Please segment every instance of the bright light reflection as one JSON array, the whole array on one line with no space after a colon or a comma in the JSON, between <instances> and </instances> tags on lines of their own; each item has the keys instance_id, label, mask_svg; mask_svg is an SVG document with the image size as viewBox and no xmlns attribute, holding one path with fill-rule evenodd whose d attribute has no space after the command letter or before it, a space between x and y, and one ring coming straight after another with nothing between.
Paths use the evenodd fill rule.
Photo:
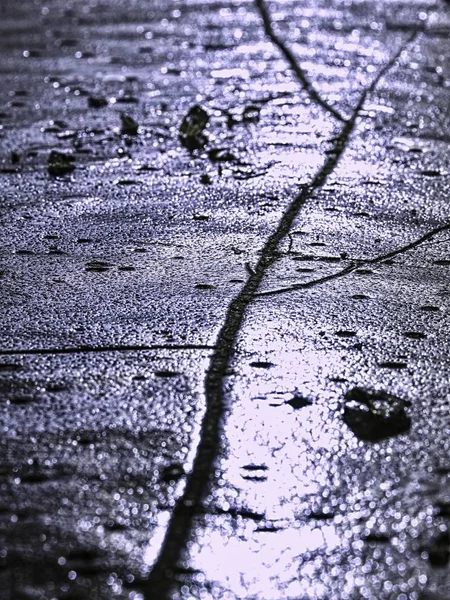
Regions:
<instances>
[{"instance_id":1,"label":"bright light reflection","mask_svg":"<svg viewBox=\"0 0 450 600\"><path fill-rule=\"evenodd\" d=\"M339 551L343 542L332 522L309 519L312 506L323 506L322 491L330 486L331 455L337 453L342 442L342 429L330 416L330 407L317 403L296 410L286 403L295 391L302 393L307 385L307 396L314 398L322 392L324 373L334 369L340 357L328 351L325 365L321 351L306 348L290 350L279 330L269 335L267 313L261 327L261 339L258 333L258 324L252 319L251 345L258 348L258 356L274 363L272 368L258 370L241 360L240 375L234 383L231 400L232 412L224 431L230 455L221 462L225 483L215 502L225 510L229 506L263 515L262 520L231 519L224 515L212 517L206 530L198 533L198 552L193 558L192 566L204 573L207 581L214 581L240 598L249 597L294 599L300 597L314 599L323 596L324 585L315 574L308 578L304 578L304 570L317 552L321 555Z\"/></svg>"},{"instance_id":2,"label":"bright light reflection","mask_svg":"<svg viewBox=\"0 0 450 600\"><path fill-rule=\"evenodd\" d=\"M157 525L151 538L151 542L149 544L144 550L143 555L143 564L149 566L153 565L157 557L159 551L162 545L171 513L168 511L160 511L157 516Z\"/></svg>"},{"instance_id":3,"label":"bright light reflection","mask_svg":"<svg viewBox=\"0 0 450 600\"><path fill-rule=\"evenodd\" d=\"M248 79L250 75L249 71L247 69L239 68L232 68L228 69L216 69L211 71L211 77L215 79L222 79L237 78Z\"/></svg>"},{"instance_id":4,"label":"bright light reflection","mask_svg":"<svg viewBox=\"0 0 450 600\"><path fill-rule=\"evenodd\" d=\"M244 598L256 593L261 598L280 598L280 590L284 588L283 598L298 598L299 589L297 556L321 550L330 552L340 546L340 539L333 525L326 525L321 528L305 525L299 528L290 527L275 534L254 532L250 540L242 536L224 535L220 528L214 529L208 536L195 559L195 566L203 571L207 580L216 582L225 588L231 589L236 596ZM320 591L322 583L308 581L308 590L311 598L315 598Z\"/></svg>"},{"instance_id":5,"label":"bright light reflection","mask_svg":"<svg viewBox=\"0 0 450 600\"><path fill-rule=\"evenodd\" d=\"M234 427L232 422L227 429L230 451L232 455L227 463L227 479L231 485L240 488L245 495L246 504L266 512L266 517L271 519L292 518L296 516L296 499L317 494L327 481L328 473L314 465L315 454L321 450L329 451L337 443L332 429L324 427L325 411L321 406L313 406L302 409L301 414L288 406L275 408L263 403L253 402L253 408L237 410L233 419L240 423L240 427ZM243 479L246 475L243 465L262 465L268 469L261 472L261 476L267 479L256 482L252 479ZM254 412L254 416L250 421L245 415L249 410Z\"/></svg>"}]
</instances>

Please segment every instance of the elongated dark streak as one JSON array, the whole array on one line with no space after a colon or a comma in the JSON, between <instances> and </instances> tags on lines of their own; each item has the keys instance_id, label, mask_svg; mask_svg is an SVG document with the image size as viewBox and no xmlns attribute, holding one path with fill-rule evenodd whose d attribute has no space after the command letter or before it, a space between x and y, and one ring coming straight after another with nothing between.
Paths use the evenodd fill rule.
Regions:
<instances>
[{"instance_id":1,"label":"elongated dark streak","mask_svg":"<svg viewBox=\"0 0 450 600\"><path fill-rule=\"evenodd\" d=\"M341 122L345 122L346 119L334 108L318 94L309 80L301 66L300 66L293 53L277 35L273 29L269 14L266 6L264 0L255 0L256 6L263 21L265 32L267 36L271 41L281 52L304 89L312 100L335 118Z\"/></svg>"},{"instance_id":2,"label":"elongated dark streak","mask_svg":"<svg viewBox=\"0 0 450 600\"><path fill-rule=\"evenodd\" d=\"M193 530L193 520L203 512L202 505L207 496L214 475L216 460L224 446L223 435L224 418L226 407L224 384L234 351L234 346L244 320L246 311L253 300L263 278L278 255L277 249L282 240L289 232L301 209L314 192L324 184L337 165L347 145L367 96L375 87L380 79L395 62L400 54L400 50L380 72L370 86L363 91L350 119L344 123L343 127L335 142L332 152L309 186L304 186L288 206L280 220L276 230L268 239L262 250L258 261L238 296L231 302L223 325L218 336L216 346L211 358L205 381L206 408L201 428L196 454L191 471L187 477L185 487L173 510L158 557L147 580L144 591L146 600L170 600L178 585L175 579L177 566L184 560L188 558L187 545Z\"/></svg>"},{"instance_id":3,"label":"elongated dark streak","mask_svg":"<svg viewBox=\"0 0 450 600\"><path fill-rule=\"evenodd\" d=\"M0 356L23 355L70 355L92 353L110 353L133 352L140 352L156 350L213 350L214 346L207 345L185 344L155 344L153 345L107 345L103 346L85 345L76 347L58 348L41 348L13 349L0 349Z\"/></svg>"}]
</instances>

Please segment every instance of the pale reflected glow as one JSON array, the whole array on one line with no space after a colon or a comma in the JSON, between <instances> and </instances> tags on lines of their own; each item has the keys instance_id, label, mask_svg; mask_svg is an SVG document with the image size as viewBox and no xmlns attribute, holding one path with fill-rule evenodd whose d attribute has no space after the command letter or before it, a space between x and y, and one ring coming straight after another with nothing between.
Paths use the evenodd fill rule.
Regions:
<instances>
[{"instance_id":1,"label":"pale reflected glow","mask_svg":"<svg viewBox=\"0 0 450 600\"><path fill-rule=\"evenodd\" d=\"M235 50L237 54L242 54L247 57L255 54L262 53L266 53L270 55L274 54L274 48L272 42L261 41L253 44L242 44L238 46Z\"/></svg>"},{"instance_id":2,"label":"pale reflected glow","mask_svg":"<svg viewBox=\"0 0 450 600\"><path fill-rule=\"evenodd\" d=\"M382 178L387 178L389 175L389 167L383 168L378 164L374 164L367 161L356 160L354 155L352 158L350 155L342 160L337 169L335 177L338 181L345 180L351 180L360 181L363 179L372 179L377 181Z\"/></svg>"},{"instance_id":3,"label":"pale reflected glow","mask_svg":"<svg viewBox=\"0 0 450 600\"><path fill-rule=\"evenodd\" d=\"M298 350L288 352L278 337L267 344L277 346L277 350L271 354L274 364L273 368L255 373L255 368L245 366L233 389L232 412L224 433L228 442L229 455L221 464L226 484L216 502L225 512L230 505L261 515L260 519L230 518L225 514L215 516L206 536L198 532L197 549L192 566L204 573L206 580L216 582L221 588L230 590L239 598L250 597L295 599L299 597L320 598L324 585L317 576L299 580L299 569L307 568L315 553L326 554L338 551L343 542L333 522L310 519L311 506L320 501L322 491L329 483L329 455L341 442L339 428L330 424L329 409L318 403L296 410L286 403L301 382L307 381L313 386L324 367L321 354L317 352L302 353L300 361ZM267 341L267 318L266 314L265 331Z\"/></svg>"},{"instance_id":4,"label":"pale reflected glow","mask_svg":"<svg viewBox=\"0 0 450 600\"><path fill-rule=\"evenodd\" d=\"M372 111L386 114L391 115L395 114L395 109L391 107L381 104L365 104L363 108L367 111Z\"/></svg>"},{"instance_id":5,"label":"pale reflected glow","mask_svg":"<svg viewBox=\"0 0 450 600\"><path fill-rule=\"evenodd\" d=\"M260 594L262 598L282 597L287 598L297 598L299 593L298 568L297 560L299 556L320 550L330 552L340 546L340 539L333 526L327 525L321 528L305 525L299 528L290 527L275 534L254 532L250 539L243 536L224 535L220 529L215 529L207 539L195 559L195 564L205 575L207 580L214 581L225 588L231 589L238 597L247 597L252 594ZM320 594L322 583L309 581L308 590L310 597L314 598ZM280 590L284 587L285 593L280 597ZM305 589L303 581L302 588L304 593Z\"/></svg>"},{"instance_id":6,"label":"pale reflected glow","mask_svg":"<svg viewBox=\"0 0 450 600\"><path fill-rule=\"evenodd\" d=\"M326 484L328 476L327 471L314 466L313 459L317 452L330 450L337 442L332 429L324 427L325 413L321 406L313 406L302 409L300 422L297 412L288 406L275 408L261 402L253 402L254 418L245 421L245 411L236 411L235 419L242 427L227 427L227 433L232 454L227 469L227 478L232 485L240 488L245 499L245 504L251 506L253 510L265 510L266 518L273 519L291 519L296 517L298 509L295 499L318 494L322 486ZM256 483L253 478L245 479L246 473L241 468L247 464L264 466L268 469L255 473L261 476Z\"/></svg>"},{"instance_id":7,"label":"pale reflected glow","mask_svg":"<svg viewBox=\"0 0 450 600\"><path fill-rule=\"evenodd\" d=\"M300 153L298 152L283 152L283 163L274 165L270 170L270 177L276 181L281 177L294 177L298 180L299 177L309 177L316 170L322 166L323 158L319 153L311 152L304 152ZM265 156L266 160L277 159L279 152L279 147L275 147L272 152L268 151ZM265 136L265 142L269 145L276 142L272 135ZM281 141L278 138L278 143ZM288 139L290 136L286 136ZM297 142L299 141L297 137Z\"/></svg>"},{"instance_id":8,"label":"pale reflected glow","mask_svg":"<svg viewBox=\"0 0 450 600\"><path fill-rule=\"evenodd\" d=\"M239 68L231 68L227 69L215 69L211 71L211 77L217 79L240 78L244 79L248 79L250 75L249 71L247 69Z\"/></svg>"},{"instance_id":9,"label":"pale reflected glow","mask_svg":"<svg viewBox=\"0 0 450 600\"><path fill-rule=\"evenodd\" d=\"M143 552L143 564L149 567L154 563L156 559L163 542L170 516L170 511L162 511L157 514L157 525L150 542Z\"/></svg>"}]
</instances>

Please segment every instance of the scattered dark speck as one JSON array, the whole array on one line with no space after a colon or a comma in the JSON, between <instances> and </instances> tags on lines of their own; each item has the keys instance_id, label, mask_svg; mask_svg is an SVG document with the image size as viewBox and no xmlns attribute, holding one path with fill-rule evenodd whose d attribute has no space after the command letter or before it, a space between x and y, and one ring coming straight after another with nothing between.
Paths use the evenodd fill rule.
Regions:
<instances>
[{"instance_id":1,"label":"scattered dark speck","mask_svg":"<svg viewBox=\"0 0 450 600\"><path fill-rule=\"evenodd\" d=\"M55 176L61 176L72 172L75 168L75 158L73 155L54 150L52 150L48 158L47 163L47 168L50 175Z\"/></svg>"},{"instance_id":2,"label":"scattered dark speck","mask_svg":"<svg viewBox=\"0 0 450 600\"><path fill-rule=\"evenodd\" d=\"M26 103L22 101L18 100L14 100L7 103L9 107L22 108L26 106Z\"/></svg>"},{"instance_id":3,"label":"scattered dark speck","mask_svg":"<svg viewBox=\"0 0 450 600\"><path fill-rule=\"evenodd\" d=\"M26 405L31 403L37 399L33 396L29 395L25 395L21 396L14 396L9 399L10 403L14 405Z\"/></svg>"},{"instance_id":4,"label":"scattered dark speck","mask_svg":"<svg viewBox=\"0 0 450 600\"><path fill-rule=\"evenodd\" d=\"M245 123L256 123L259 121L260 115L260 108L256 106L252 105L246 106L242 114L242 121Z\"/></svg>"},{"instance_id":5,"label":"scattered dark speck","mask_svg":"<svg viewBox=\"0 0 450 600\"><path fill-rule=\"evenodd\" d=\"M310 511L308 515L309 519L320 520L331 520L333 519L335 515L331 512L317 511Z\"/></svg>"},{"instance_id":6,"label":"scattered dark speck","mask_svg":"<svg viewBox=\"0 0 450 600\"><path fill-rule=\"evenodd\" d=\"M105 107L109 104L106 98L93 96L89 96L88 99L88 106L91 108L96 108L96 109Z\"/></svg>"},{"instance_id":7,"label":"scattered dark speck","mask_svg":"<svg viewBox=\"0 0 450 600\"><path fill-rule=\"evenodd\" d=\"M197 289L204 290L208 290L215 289L216 286L209 284L196 284L195 287Z\"/></svg>"},{"instance_id":8,"label":"scattered dark speck","mask_svg":"<svg viewBox=\"0 0 450 600\"><path fill-rule=\"evenodd\" d=\"M390 537L385 534L379 533L370 533L363 538L365 542L380 543L387 543L390 541Z\"/></svg>"},{"instance_id":9,"label":"scattered dark speck","mask_svg":"<svg viewBox=\"0 0 450 600\"><path fill-rule=\"evenodd\" d=\"M125 135L137 135L139 127L139 124L131 117L124 113L120 113L121 125L121 133Z\"/></svg>"},{"instance_id":10,"label":"scattered dark speck","mask_svg":"<svg viewBox=\"0 0 450 600\"><path fill-rule=\"evenodd\" d=\"M264 514L254 512L246 509L238 510L228 509L230 510L224 511L226 515L228 514L235 518L240 517L244 519L249 519L255 521L260 521L264 519Z\"/></svg>"},{"instance_id":11,"label":"scattered dark speck","mask_svg":"<svg viewBox=\"0 0 450 600\"><path fill-rule=\"evenodd\" d=\"M54 382L47 384L46 389L48 392L53 393L58 393L68 391L69 387L65 384L61 382Z\"/></svg>"},{"instance_id":12,"label":"scattered dark speck","mask_svg":"<svg viewBox=\"0 0 450 600\"><path fill-rule=\"evenodd\" d=\"M450 265L450 259L438 259L433 262L433 264L442 266L446 266Z\"/></svg>"},{"instance_id":13,"label":"scattered dark speck","mask_svg":"<svg viewBox=\"0 0 450 600\"><path fill-rule=\"evenodd\" d=\"M268 469L267 465L261 464L263 465L259 465L252 463L250 463L243 466L242 469L249 471L255 471L260 470L264 471L268 470Z\"/></svg>"},{"instance_id":14,"label":"scattered dark speck","mask_svg":"<svg viewBox=\"0 0 450 600\"><path fill-rule=\"evenodd\" d=\"M274 533L279 531L283 529L282 527L278 526L270 525L266 525L268 526L258 526L255 530L255 532L262 533Z\"/></svg>"},{"instance_id":15,"label":"scattered dark speck","mask_svg":"<svg viewBox=\"0 0 450 600\"><path fill-rule=\"evenodd\" d=\"M102 272L106 272L110 269L107 267L88 267L84 270L87 272L96 272L100 273Z\"/></svg>"},{"instance_id":16,"label":"scattered dark speck","mask_svg":"<svg viewBox=\"0 0 450 600\"><path fill-rule=\"evenodd\" d=\"M312 261L317 259L318 258L314 255L310 254L308 255L298 255L293 257L292 260L297 261Z\"/></svg>"},{"instance_id":17,"label":"scattered dark speck","mask_svg":"<svg viewBox=\"0 0 450 600\"><path fill-rule=\"evenodd\" d=\"M15 363L0 363L0 372L6 372L11 371L15 372L19 371L23 369L22 365Z\"/></svg>"},{"instance_id":18,"label":"scattered dark speck","mask_svg":"<svg viewBox=\"0 0 450 600\"><path fill-rule=\"evenodd\" d=\"M177 481L183 477L185 473L183 465L178 463L173 464L169 465L162 469L160 477L162 481L168 483Z\"/></svg>"},{"instance_id":19,"label":"scattered dark speck","mask_svg":"<svg viewBox=\"0 0 450 600\"><path fill-rule=\"evenodd\" d=\"M159 371L155 371L154 374L156 377L167 378L172 378L177 376L181 374L178 372L167 370L161 370Z\"/></svg>"},{"instance_id":20,"label":"scattered dark speck","mask_svg":"<svg viewBox=\"0 0 450 600\"><path fill-rule=\"evenodd\" d=\"M313 403L310 399L303 397L299 395L295 395L290 399L284 403L289 405L294 409L300 409L309 406L311 406Z\"/></svg>"},{"instance_id":21,"label":"scattered dark speck","mask_svg":"<svg viewBox=\"0 0 450 600\"><path fill-rule=\"evenodd\" d=\"M425 170L421 171L421 174L428 177L438 177L442 174L441 173L439 170L435 170L429 169L431 170Z\"/></svg>"},{"instance_id":22,"label":"scattered dark speck","mask_svg":"<svg viewBox=\"0 0 450 600\"><path fill-rule=\"evenodd\" d=\"M429 563L436 567L445 567L448 565L450 557L450 535L448 531L441 534L435 539L427 550Z\"/></svg>"},{"instance_id":23,"label":"scattered dark speck","mask_svg":"<svg viewBox=\"0 0 450 600\"><path fill-rule=\"evenodd\" d=\"M450 502L438 502L437 505L437 512L438 516L448 518L450 518Z\"/></svg>"},{"instance_id":24,"label":"scattered dark speck","mask_svg":"<svg viewBox=\"0 0 450 600\"><path fill-rule=\"evenodd\" d=\"M150 165L143 163L145 164L138 165L136 168L137 171L144 172L153 172L161 170L159 169L161 168L154 166Z\"/></svg>"},{"instance_id":25,"label":"scattered dark speck","mask_svg":"<svg viewBox=\"0 0 450 600\"><path fill-rule=\"evenodd\" d=\"M30 473L28 474L24 474L21 478L22 483L23 483L37 484L45 482L49 480L49 476L43 473Z\"/></svg>"},{"instance_id":26,"label":"scattered dark speck","mask_svg":"<svg viewBox=\"0 0 450 600\"><path fill-rule=\"evenodd\" d=\"M84 269L88 272L104 272L109 270L113 265L107 262L101 261L91 261L86 264L86 269Z\"/></svg>"},{"instance_id":27,"label":"scattered dark speck","mask_svg":"<svg viewBox=\"0 0 450 600\"><path fill-rule=\"evenodd\" d=\"M353 337L357 335L356 332L348 330L340 330L335 332L335 335L339 337L348 338Z\"/></svg>"},{"instance_id":28,"label":"scattered dark speck","mask_svg":"<svg viewBox=\"0 0 450 600\"><path fill-rule=\"evenodd\" d=\"M200 177L200 181L203 185L204 184L208 185L212 183L211 177L207 174L202 174Z\"/></svg>"},{"instance_id":29,"label":"scattered dark speck","mask_svg":"<svg viewBox=\"0 0 450 600\"><path fill-rule=\"evenodd\" d=\"M407 338L416 340L420 339L424 339L427 337L424 333L411 331L405 331L404 333L403 331L403 336Z\"/></svg>"},{"instance_id":30,"label":"scattered dark speck","mask_svg":"<svg viewBox=\"0 0 450 600\"><path fill-rule=\"evenodd\" d=\"M139 180L127 179L116 180L116 185L128 186L137 185L141 183Z\"/></svg>"},{"instance_id":31,"label":"scattered dark speck","mask_svg":"<svg viewBox=\"0 0 450 600\"><path fill-rule=\"evenodd\" d=\"M341 261L341 256L320 256L315 259L322 262L331 263L337 263Z\"/></svg>"},{"instance_id":32,"label":"scattered dark speck","mask_svg":"<svg viewBox=\"0 0 450 600\"><path fill-rule=\"evenodd\" d=\"M436 473L440 475L448 475L450 472L450 463L448 466L442 465L437 466L436 469Z\"/></svg>"},{"instance_id":33,"label":"scattered dark speck","mask_svg":"<svg viewBox=\"0 0 450 600\"><path fill-rule=\"evenodd\" d=\"M183 119L180 127L179 138L182 145L190 151L202 148L206 144L207 138L204 131L209 121L209 117L206 111L201 107L195 104L188 112Z\"/></svg>"},{"instance_id":34,"label":"scattered dark speck","mask_svg":"<svg viewBox=\"0 0 450 600\"><path fill-rule=\"evenodd\" d=\"M387 361L385 362L379 363L379 367L382 368L396 370L401 370L407 368L407 363L403 362L391 361Z\"/></svg>"},{"instance_id":35,"label":"scattered dark speck","mask_svg":"<svg viewBox=\"0 0 450 600\"><path fill-rule=\"evenodd\" d=\"M85 563L90 563L96 560L100 557L100 550L96 548L88 548L78 548L70 550L66 555L69 563L72 564L80 562ZM77 571L81 565L77 564Z\"/></svg>"}]
</instances>

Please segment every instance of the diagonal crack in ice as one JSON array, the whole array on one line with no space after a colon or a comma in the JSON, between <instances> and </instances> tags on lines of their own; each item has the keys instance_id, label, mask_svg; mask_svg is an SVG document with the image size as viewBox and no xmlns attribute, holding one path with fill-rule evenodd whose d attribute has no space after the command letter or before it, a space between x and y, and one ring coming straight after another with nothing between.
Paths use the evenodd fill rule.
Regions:
<instances>
[{"instance_id":1,"label":"diagonal crack in ice","mask_svg":"<svg viewBox=\"0 0 450 600\"><path fill-rule=\"evenodd\" d=\"M339 116L339 120L344 122L341 132L335 139L333 150L309 186L304 186L287 207L274 231L268 239L262 250L258 261L239 294L231 301L211 357L205 380L206 409L203 419L197 448L191 471L187 476L184 490L177 500L171 515L159 553L144 587L144 600L170 600L178 584L175 580L177 567L188 555L188 542L192 532L194 520L202 511L202 506L212 483L217 459L224 444L222 435L226 410L224 384L234 351L234 346L244 320L247 309L254 299L260 285L269 268L279 255L278 246L288 234L301 209L316 190L322 187L334 170L347 146L359 115L367 97L375 88L380 80L395 63L404 49L417 36L415 31L379 72L370 85L363 90L350 118L346 120ZM323 101L316 95L315 101L323 107ZM270 21L267 14L265 21L266 30ZM260 0L256 0L258 7L264 6ZM294 63L296 59L289 53Z\"/></svg>"}]
</instances>

